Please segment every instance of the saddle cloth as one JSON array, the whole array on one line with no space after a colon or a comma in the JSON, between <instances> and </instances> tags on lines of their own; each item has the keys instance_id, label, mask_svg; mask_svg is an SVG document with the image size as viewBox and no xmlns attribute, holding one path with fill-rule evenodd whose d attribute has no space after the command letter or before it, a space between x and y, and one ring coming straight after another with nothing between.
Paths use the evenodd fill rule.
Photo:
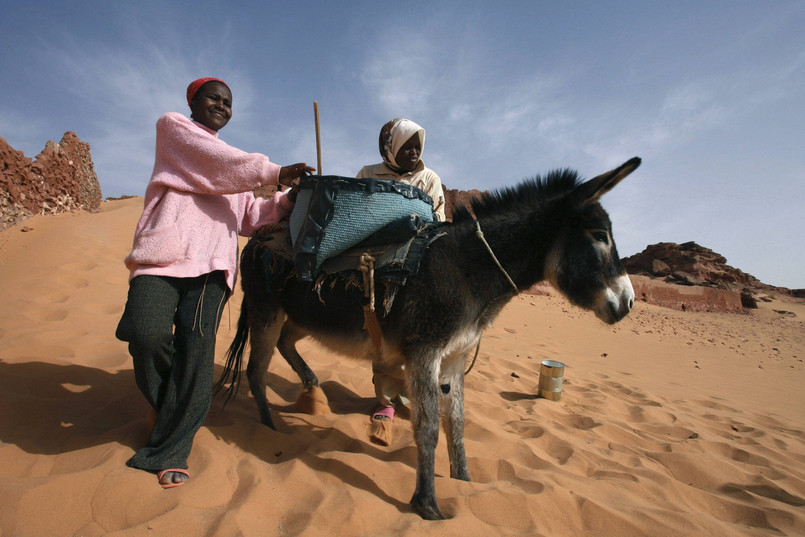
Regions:
<instances>
[{"instance_id":1,"label":"saddle cloth","mask_svg":"<svg viewBox=\"0 0 805 537\"><path fill-rule=\"evenodd\" d=\"M415 187L395 181L372 178L351 178L336 176L306 176L301 179L298 197L289 221L289 226L297 277L304 281L313 281L325 261L366 239L395 221L409 219L409 225L415 229L434 220L431 198L423 191Z\"/></svg>"},{"instance_id":2,"label":"saddle cloth","mask_svg":"<svg viewBox=\"0 0 805 537\"><path fill-rule=\"evenodd\" d=\"M370 255L374 260L374 278L393 287L405 285L407 278L418 272L421 260L428 247L444 234L446 223L436 222L425 224L410 232L410 227L401 235L392 231L393 227L400 225L399 220L352 248L323 262L314 287L320 287L324 279L340 279L347 285L363 287L362 276L359 269L363 255ZM263 268L265 289L270 293L278 293L289 278L298 277L294 256L294 249L290 241L291 231L287 220L265 226L255 233L244 251L244 256L253 255L258 257ZM396 235L398 241L383 243Z\"/></svg>"}]
</instances>

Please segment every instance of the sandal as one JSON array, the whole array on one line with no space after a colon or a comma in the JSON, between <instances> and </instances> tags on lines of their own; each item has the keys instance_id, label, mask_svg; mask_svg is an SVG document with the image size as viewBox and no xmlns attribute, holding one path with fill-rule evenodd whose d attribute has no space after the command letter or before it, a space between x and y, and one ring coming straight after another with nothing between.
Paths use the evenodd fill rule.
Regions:
<instances>
[{"instance_id":1,"label":"sandal","mask_svg":"<svg viewBox=\"0 0 805 537\"><path fill-rule=\"evenodd\" d=\"M394 407L390 407L380 406L372 415L370 422L371 426L369 435L372 442L380 445L387 446L391 445L393 436L393 429L392 422L395 415L395 411Z\"/></svg>"},{"instance_id":2,"label":"sandal","mask_svg":"<svg viewBox=\"0 0 805 537\"><path fill-rule=\"evenodd\" d=\"M159 472L157 474L158 479L163 489L174 488L182 485L188 480L190 476L188 470L179 468L169 468L171 469L166 469ZM188 479L184 479L179 481L173 481L166 483L162 483L162 478L168 473L174 473L186 475Z\"/></svg>"},{"instance_id":3,"label":"sandal","mask_svg":"<svg viewBox=\"0 0 805 537\"><path fill-rule=\"evenodd\" d=\"M373 420L384 421L393 421L395 415L395 411L394 407L381 406L373 413L372 418Z\"/></svg>"}]
</instances>

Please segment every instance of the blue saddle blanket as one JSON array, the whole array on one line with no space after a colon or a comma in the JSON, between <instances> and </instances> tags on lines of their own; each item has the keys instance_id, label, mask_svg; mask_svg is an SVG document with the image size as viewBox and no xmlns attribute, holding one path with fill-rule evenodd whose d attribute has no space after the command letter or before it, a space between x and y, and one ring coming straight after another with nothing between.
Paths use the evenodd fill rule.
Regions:
<instances>
[{"instance_id":1,"label":"blue saddle blanket","mask_svg":"<svg viewBox=\"0 0 805 537\"><path fill-rule=\"evenodd\" d=\"M350 248L394 224L401 228L409 227L411 231L406 240L424 225L434 221L432 199L423 191L415 187L395 181L372 178L351 178L336 176L307 176L302 178L296 204L289 220L289 228L297 277L304 281L311 281L315 279L325 261ZM389 238L375 238L375 244L390 243Z\"/></svg>"}]
</instances>

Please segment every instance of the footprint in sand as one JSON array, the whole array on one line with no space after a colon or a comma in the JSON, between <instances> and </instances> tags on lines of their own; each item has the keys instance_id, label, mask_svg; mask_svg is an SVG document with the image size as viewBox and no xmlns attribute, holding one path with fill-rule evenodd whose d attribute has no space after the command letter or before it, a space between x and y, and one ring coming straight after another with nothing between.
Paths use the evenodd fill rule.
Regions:
<instances>
[{"instance_id":1,"label":"footprint in sand","mask_svg":"<svg viewBox=\"0 0 805 537\"><path fill-rule=\"evenodd\" d=\"M79 272L86 272L94 269L99 266L97 262L88 259L79 261L68 263L62 266L60 270Z\"/></svg>"},{"instance_id":2,"label":"footprint in sand","mask_svg":"<svg viewBox=\"0 0 805 537\"><path fill-rule=\"evenodd\" d=\"M507 460L500 460L497 465L496 480L507 482L526 493L531 494L536 494L544 491L545 486L539 482L531 479L525 478L520 474L525 472L532 473L533 469L526 467L518 467Z\"/></svg>"},{"instance_id":3,"label":"footprint in sand","mask_svg":"<svg viewBox=\"0 0 805 537\"><path fill-rule=\"evenodd\" d=\"M752 495L760 496L795 507L801 507L805 506L805 499L799 496L794 495L773 484L751 485L744 485L729 483L721 487L720 491L728 495L744 501L753 501Z\"/></svg>"},{"instance_id":4,"label":"footprint in sand","mask_svg":"<svg viewBox=\"0 0 805 537\"><path fill-rule=\"evenodd\" d=\"M562 466L574 455L575 451L569 443L559 440L555 440L550 442L545 451Z\"/></svg>"},{"instance_id":5,"label":"footprint in sand","mask_svg":"<svg viewBox=\"0 0 805 537\"><path fill-rule=\"evenodd\" d=\"M67 317L69 312L67 310L57 309L37 309L33 310L29 310L25 312L26 316L38 321L51 322L56 322L65 320Z\"/></svg>"},{"instance_id":6,"label":"footprint in sand","mask_svg":"<svg viewBox=\"0 0 805 537\"><path fill-rule=\"evenodd\" d=\"M89 286L89 280L83 277L75 275L69 274L64 274L57 278L57 282L68 287L76 289L80 289L85 288Z\"/></svg>"},{"instance_id":7,"label":"footprint in sand","mask_svg":"<svg viewBox=\"0 0 805 537\"><path fill-rule=\"evenodd\" d=\"M51 304L62 304L68 301L71 297L71 295L61 292L55 292L45 296L37 297L36 301L40 303Z\"/></svg>"},{"instance_id":8,"label":"footprint in sand","mask_svg":"<svg viewBox=\"0 0 805 537\"><path fill-rule=\"evenodd\" d=\"M634 482L638 482L639 480L635 475L624 472L615 471L609 470L596 470L588 473L588 477L595 479L609 479L622 480Z\"/></svg>"},{"instance_id":9,"label":"footprint in sand","mask_svg":"<svg viewBox=\"0 0 805 537\"><path fill-rule=\"evenodd\" d=\"M124 307L123 301L118 303L89 303L84 307L87 311L98 312L110 315L118 315L122 314Z\"/></svg>"},{"instance_id":10,"label":"footprint in sand","mask_svg":"<svg viewBox=\"0 0 805 537\"><path fill-rule=\"evenodd\" d=\"M583 416L573 415L569 421L569 425L575 428L583 430L589 430L602 425L602 424L587 416Z\"/></svg>"}]
</instances>

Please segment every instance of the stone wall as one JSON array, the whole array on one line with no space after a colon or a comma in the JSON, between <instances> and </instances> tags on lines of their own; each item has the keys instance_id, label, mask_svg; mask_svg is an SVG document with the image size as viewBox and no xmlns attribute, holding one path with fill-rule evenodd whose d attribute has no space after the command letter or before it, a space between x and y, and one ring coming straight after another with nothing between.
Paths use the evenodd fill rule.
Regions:
<instances>
[{"instance_id":1,"label":"stone wall","mask_svg":"<svg viewBox=\"0 0 805 537\"><path fill-rule=\"evenodd\" d=\"M48 141L42 152L33 159L10 147L4 138L0 137L0 167L2 171L0 178L0 230L8 228L34 215L53 214L79 209L93 211L98 209L102 198L100 187L91 157L89 144L80 140L76 134L68 130L59 143Z\"/></svg>"}]
</instances>

